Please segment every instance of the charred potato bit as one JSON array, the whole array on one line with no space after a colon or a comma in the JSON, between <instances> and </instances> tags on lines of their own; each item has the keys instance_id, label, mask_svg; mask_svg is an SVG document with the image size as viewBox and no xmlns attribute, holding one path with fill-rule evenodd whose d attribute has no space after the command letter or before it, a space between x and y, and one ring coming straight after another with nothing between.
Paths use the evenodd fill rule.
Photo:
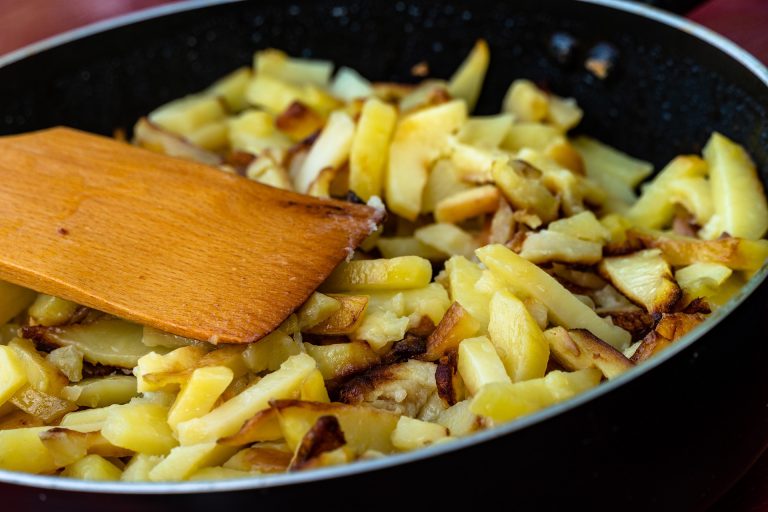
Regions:
<instances>
[{"instance_id":1,"label":"charred potato bit","mask_svg":"<svg viewBox=\"0 0 768 512\"><path fill-rule=\"evenodd\" d=\"M263 339L248 345L215 346L131 323L69 301L0 281L0 469L98 480L163 481L235 478L308 469L379 457L453 439L540 410L617 376L685 336L737 292L768 258L768 204L755 165L741 146L714 132L701 154L676 156L652 179L653 165L589 137L569 135L585 115L574 99L559 96L525 79L512 81L496 116L472 116L491 59L488 43L479 39L450 79L429 78L427 62L415 66L414 74L426 78L418 84L374 83L348 67L335 70L331 61L296 58L274 49L257 51L252 66L239 68L202 91L165 104L135 122L133 143L145 149L200 162L275 188L370 205L389 214L382 226L371 225L371 235L345 258L303 306ZM573 37L558 33L551 42L554 59L573 64ZM604 79L612 62L589 61L590 70Z\"/></svg>"}]
</instances>

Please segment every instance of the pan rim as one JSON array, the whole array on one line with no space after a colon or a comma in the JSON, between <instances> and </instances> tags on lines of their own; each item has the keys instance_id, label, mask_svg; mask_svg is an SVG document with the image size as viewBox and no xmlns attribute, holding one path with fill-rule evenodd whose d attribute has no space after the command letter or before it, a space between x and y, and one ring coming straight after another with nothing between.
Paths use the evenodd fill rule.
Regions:
<instances>
[{"instance_id":1,"label":"pan rim","mask_svg":"<svg viewBox=\"0 0 768 512\"><path fill-rule=\"evenodd\" d=\"M434 457L480 444L524 429L570 410L599 397L652 370L689 347L739 307L768 277L768 265L764 265L724 306L715 311L704 324L697 327L659 355L613 379L563 402L509 423L448 443L436 445L410 452L391 455L381 458L303 472L214 481L177 482L99 482L0 470L0 483L19 485L45 490L145 495L223 492L251 490L302 484L375 471ZM768 88L768 69L758 59L729 39L697 23L679 16L647 5L615 0L576 0L583 3L592 4L646 18L684 32L718 49L746 68ZM0 68L69 42L142 21L211 6L238 2L246 0L192 0L147 9L87 25L34 43L0 57Z\"/></svg>"}]
</instances>

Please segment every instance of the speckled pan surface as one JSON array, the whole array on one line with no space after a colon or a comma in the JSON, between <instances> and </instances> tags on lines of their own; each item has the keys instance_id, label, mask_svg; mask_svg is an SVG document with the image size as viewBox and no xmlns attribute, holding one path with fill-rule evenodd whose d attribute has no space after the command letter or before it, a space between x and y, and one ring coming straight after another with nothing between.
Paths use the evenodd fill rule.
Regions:
<instances>
[{"instance_id":1,"label":"speckled pan surface","mask_svg":"<svg viewBox=\"0 0 768 512\"><path fill-rule=\"evenodd\" d=\"M116 127L130 127L135 119L161 103L199 89L227 71L249 62L254 49L273 46L297 55L322 57L353 67L375 80L407 80L411 65L427 59L434 75L445 76L456 67L478 36L488 39L493 58L478 112L494 113L510 80L525 76L578 100L587 114L581 129L659 165L682 152L698 152L712 130L719 130L745 144L764 172L768 167L768 73L757 61L702 28L647 8L607 1L544 0L435 2L281 1L221 3L197 2L158 9L155 15L132 16L133 23L113 22L96 29L23 50L0 61L0 134L12 134L61 123L108 134ZM301 506L322 496L340 506L385 507L378 497L389 496L396 502L416 490L416 502L451 504L457 487L519 507L564 504L685 510L703 507L725 490L768 443L768 378L762 372L768 349L763 341L768 295L764 268L738 298L700 329L652 362L565 404L457 443L375 461L305 473L212 483L142 484L94 483L0 472L0 482L80 492L161 494L150 501L138 495L119 500L149 510L161 503L196 508L243 501L263 508ZM582 68L583 54L600 42L611 42L621 54L615 71L606 82L597 79ZM582 51L570 66L556 63L547 47L551 34L564 30L578 37ZM52 492L59 503L112 503L108 496ZM241 491L189 497L171 493Z\"/></svg>"}]
</instances>

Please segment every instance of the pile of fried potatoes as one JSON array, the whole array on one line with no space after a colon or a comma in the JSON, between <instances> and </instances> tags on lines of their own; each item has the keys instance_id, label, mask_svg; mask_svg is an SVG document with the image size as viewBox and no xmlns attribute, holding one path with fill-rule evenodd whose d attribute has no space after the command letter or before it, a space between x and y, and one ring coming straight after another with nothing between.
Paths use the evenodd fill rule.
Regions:
<instances>
[{"instance_id":1,"label":"pile of fried potatoes","mask_svg":"<svg viewBox=\"0 0 768 512\"><path fill-rule=\"evenodd\" d=\"M567 135L583 118L576 101L555 95L524 79L512 82L497 116L471 117L490 59L486 42L479 41L449 81L427 79L416 85L370 82L353 70L324 61L291 58L276 49L257 52L253 68L238 69L201 92L164 105L136 123L133 142L145 148L210 164L265 184L323 197L337 197L387 207L388 219L281 327L255 344L215 346L136 325L64 300L0 282L0 469L96 480L171 481L245 477L342 464L441 443L532 413L618 376L683 337L740 288L768 257L768 206L754 165L742 147L715 132L700 155L680 155L655 174L652 165L587 137Z\"/></svg>"}]
</instances>

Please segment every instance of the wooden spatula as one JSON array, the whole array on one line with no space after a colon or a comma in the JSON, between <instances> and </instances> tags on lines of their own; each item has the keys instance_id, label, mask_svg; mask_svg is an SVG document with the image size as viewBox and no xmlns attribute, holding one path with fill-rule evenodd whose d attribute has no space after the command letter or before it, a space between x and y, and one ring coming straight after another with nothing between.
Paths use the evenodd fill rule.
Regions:
<instances>
[{"instance_id":1,"label":"wooden spatula","mask_svg":"<svg viewBox=\"0 0 768 512\"><path fill-rule=\"evenodd\" d=\"M0 139L0 278L179 335L214 342L252 342L275 329L382 220L383 212L365 206L309 197L265 186L207 166L160 155L103 137L65 128L54 129Z\"/></svg>"}]
</instances>

